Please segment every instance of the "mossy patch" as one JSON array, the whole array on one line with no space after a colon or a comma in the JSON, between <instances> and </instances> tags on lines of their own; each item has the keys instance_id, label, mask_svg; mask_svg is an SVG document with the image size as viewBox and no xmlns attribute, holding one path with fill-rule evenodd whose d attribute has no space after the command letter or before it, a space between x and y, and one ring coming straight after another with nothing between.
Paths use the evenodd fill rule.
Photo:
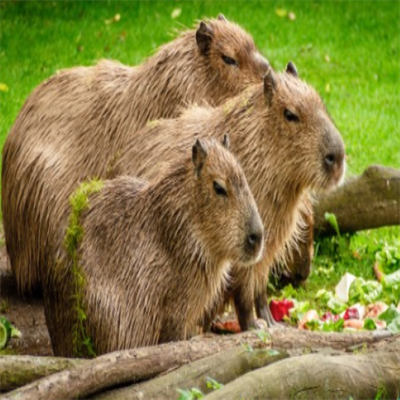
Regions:
<instances>
[{"instance_id":1,"label":"mossy patch","mask_svg":"<svg viewBox=\"0 0 400 400\"><path fill-rule=\"evenodd\" d=\"M85 281L84 273L79 264L78 246L82 241L84 233L83 227L80 224L80 219L83 211L89 207L89 195L100 191L104 185L103 181L96 180L92 180L82 183L70 198L71 213L69 218L68 225L64 241L64 245L72 262L71 272L72 272L74 288L72 297L75 303L76 311L76 322L73 327L73 335L74 355L80 357L85 356L92 357L96 356L91 338L88 336L85 322L87 318L85 308L83 304L83 293Z\"/></svg>"}]
</instances>

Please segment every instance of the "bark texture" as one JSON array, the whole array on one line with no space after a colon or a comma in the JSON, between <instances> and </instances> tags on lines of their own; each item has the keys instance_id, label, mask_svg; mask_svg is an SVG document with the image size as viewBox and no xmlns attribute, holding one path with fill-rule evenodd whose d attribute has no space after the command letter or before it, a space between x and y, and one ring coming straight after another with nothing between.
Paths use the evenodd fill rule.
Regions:
<instances>
[{"instance_id":1,"label":"bark texture","mask_svg":"<svg viewBox=\"0 0 400 400\"><path fill-rule=\"evenodd\" d=\"M205 400L224 399L236 400L297 399L369 399L384 398L397 399L400 394L400 339L385 348L370 354L358 354L334 356L326 356L319 354L313 354L286 359L244 375L220 389L204 397Z\"/></svg>"},{"instance_id":2,"label":"bark texture","mask_svg":"<svg viewBox=\"0 0 400 400\"><path fill-rule=\"evenodd\" d=\"M188 390L195 387L205 393L209 392L213 389L207 388L207 378L211 378L222 384L226 384L246 373L277 361L288 357L287 353L264 349L252 351L241 346L236 348L230 349L212 356L197 361L184 366L173 372L146 382L120 389L112 390L92 397L98 399L122 400L126 399L135 400L144 399L148 400L167 399L178 399L179 395L177 389Z\"/></svg>"},{"instance_id":3,"label":"bark texture","mask_svg":"<svg viewBox=\"0 0 400 400\"><path fill-rule=\"evenodd\" d=\"M54 357L4 356L0 357L0 378L2 390L6 391L29 382L35 382L7 394L6 398L24 398L58 399L75 397L80 398L105 390L114 386L142 381L153 378L159 374L228 349L238 347L242 350L270 349L272 344L275 349L286 350L296 354L303 351L315 351L328 348L338 350L352 349L364 345L372 345L392 336L389 332L383 331L352 333L325 333L302 331L293 328L281 329L274 328L266 331L247 332L239 334L222 336L216 335L203 335L187 341L112 353L90 360L71 359L67 360ZM51 375L37 381L38 377ZM54 373L65 368L69 368L61 372ZM221 356L220 361L225 357Z\"/></svg>"},{"instance_id":4,"label":"bark texture","mask_svg":"<svg viewBox=\"0 0 400 400\"><path fill-rule=\"evenodd\" d=\"M12 390L49 375L87 363L87 360L50 357L18 356L11 356L0 356L0 390L3 392Z\"/></svg>"},{"instance_id":5,"label":"bark texture","mask_svg":"<svg viewBox=\"0 0 400 400\"><path fill-rule=\"evenodd\" d=\"M400 225L400 170L392 168L376 165L372 165L366 169L362 175L350 180L345 184L329 194L319 198L314 208L315 216L315 222L314 231L316 235L335 235L336 233L332 225L327 222L324 217L325 212L335 213L339 227L341 233L351 233L362 230L395 225Z\"/></svg>"},{"instance_id":6,"label":"bark texture","mask_svg":"<svg viewBox=\"0 0 400 400\"><path fill-rule=\"evenodd\" d=\"M113 386L141 381L152 378L161 373L230 348L244 344L250 345L254 348L270 347L269 342L261 340L254 332L247 332L242 334L220 337L203 338L199 340L184 341L149 347L110 353L86 362L71 369L65 370L33 382L21 388L8 393L1 399L60 399L83 398L89 395L106 389Z\"/></svg>"}]
</instances>

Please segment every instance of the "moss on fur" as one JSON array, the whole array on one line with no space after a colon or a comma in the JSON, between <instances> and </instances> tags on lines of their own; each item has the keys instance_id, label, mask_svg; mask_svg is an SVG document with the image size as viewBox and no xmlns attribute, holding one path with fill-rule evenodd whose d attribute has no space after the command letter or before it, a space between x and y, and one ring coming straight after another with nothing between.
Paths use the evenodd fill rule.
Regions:
<instances>
[{"instance_id":1,"label":"moss on fur","mask_svg":"<svg viewBox=\"0 0 400 400\"><path fill-rule=\"evenodd\" d=\"M96 179L82 183L70 198L71 213L69 218L68 225L64 241L64 245L72 262L72 273L74 285L74 290L72 296L76 306L76 323L73 328L74 352L75 356L84 356L93 357L96 355L91 338L88 336L85 322L87 318L85 308L83 304L83 293L85 281L84 273L79 263L78 247L83 238L84 232L83 228L80 224L80 219L82 212L88 208L89 204L89 196L94 193L99 192L105 183Z\"/></svg>"}]
</instances>

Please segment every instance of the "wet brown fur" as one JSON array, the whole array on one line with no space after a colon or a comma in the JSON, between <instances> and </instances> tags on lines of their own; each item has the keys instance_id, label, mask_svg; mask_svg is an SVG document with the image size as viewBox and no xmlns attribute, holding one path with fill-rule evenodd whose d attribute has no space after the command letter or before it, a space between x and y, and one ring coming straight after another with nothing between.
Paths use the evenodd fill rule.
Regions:
<instances>
[{"instance_id":1,"label":"wet brown fur","mask_svg":"<svg viewBox=\"0 0 400 400\"><path fill-rule=\"evenodd\" d=\"M276 284L280 288L290 284L294 287L297 287L305 282L311 273L312 265L312 261L314 254L314 235L313 231L314 225L314 219L312 205L312 199L305 195L302 209L300 211L301 223L297 240L292 242L290 247L287 250L287 254L284 265L281 264L273 267L273 273Z\"/></svg>"},{"instance_id":2,"label":"wet brown fur","mask_svg":"<svg viewBox=\"0 0 400 400\"><path fill-rule=\"evenodd\" d=\"M137 130L153 119L176 117L182 108L192 103L216 105L239 93L246 87L261 80L268 64L259 54L251 37L237 25L222 18L217 18L201 23L199 28L184 32L176 39L160 48L158 52L140 66L130 67L111 61L102 61L92 67L79 67L61 71L44 82L28 97L7 138L3 151L2 176L2 207L6 246L20 293L29 292L37 288L40 281L40 268L45 269L57 229L65 223L69 196L79 182L92 177L103 178L111 160ZM222 54L234 58L238 64L233 66L223 63ZM202 50L195 40L201 30Z\"/></svg>"},{"instance_id":3,"label":"wet brown fur","mask_svg":"<svg viewBox=\"0 0 400 400\"><path fill-rule=\"evenodd\" d=\"M155 126L147 127L132 139L116 164L110 176L129 174L149 178L155 177L162 166L158 154L165 154L170 157L188 147L195 136L206 137L217 136L229 131L232 152L236 155L244 170L257 204L266 229L265 256L256 269L234 269L230 291L234 296L241 326L246 329L254 324L251 311L254 304L254 293L259 294L264 292L268 278L268 272L271 265L284 259L285 249L296 236L301 220L300 213L304 205L304 197L309 189L324 189L334 186L341 178L344 166L344 146L342 140L318 94L309 86L291 73L276 73L271 70L263 84L250 87L247 91L218 107L192 107L177 119L162 120ZM332 172L326 170L325 157L331 153L338 157ZM284 109L289 109L299 117L299 122L288 122L284 116Z\"/></svg>"},{"instance_id":4,"label":"wet brown fur","mask_svg":"<svg viewBox=\"0 0 400 400\"><path fill-rule=\"evenodd\" d=\"M247 270L261 255L262 249L246 250L246 238L253 231L262 232L262 221L242 170L233 155L213 140L204 141L200 144L207 153L200 166L190 158L188 148L163 170L156 181L150 183L126 176L107 181L101 191L91 196L88 210L82 214L83 240L78 248L79 262L84 278L84 304L87 316L86 329L94 344L96 354L184 339L202 316L204 308L210 307L214 298L220 293L232 262ZM73 356L73 328L76 317L74 302L74 279L71 275L72 261L62 245L64 235L60 234L57 266L48 269L44 287L46 316L55 355ZM216 180L227 190L227 197L216 194L213 185Z\"/></svg>"}]
</instances>

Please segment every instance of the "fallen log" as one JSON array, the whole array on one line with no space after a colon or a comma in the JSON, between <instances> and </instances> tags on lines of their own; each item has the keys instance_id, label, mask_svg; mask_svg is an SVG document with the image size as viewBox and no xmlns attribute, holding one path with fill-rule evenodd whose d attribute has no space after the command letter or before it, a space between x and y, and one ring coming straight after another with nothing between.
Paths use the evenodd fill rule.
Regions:
<instances>
[{"instance_id":1,"label":"fallen log","mask_svg":"<svg viewBox=\"0 0 400 400\"><path fill-rule=\"evenodd\" d=\"M328 194L318 198L314 208L314 214L315 220L314 231L315 235L328 236L336 234L335 230L330 223L325 220L325 212L334 213L341 233L352 233L362 230L395 225L400 225L400 170L376 165L372 165L365 170L361 176L351 179L342 186Z\"/></svg>"},{"instance_id":2,"label":"fallen log","mask_svg":"<svg viewBox=\"0 0 400 400\"><path fill-rule=\"evenodd\" d=\"M127 384L152 378L158 374L227 349L242 345L256 349L260 347L268 348L272 346L277 349L290 351L296 349L309 351L321 348L329 348L337 350L343 350L360 345L371 345L392 336L390 332L384 331L349 333L329 333L302 331L292 328L270 329L266 331L245 332L240 334L223 336L217 335L205 335L196 337L189 341L112 353L93 360L70 359L70 361L80 363L81 367L54 374L55 369L61 370L64 365L63 359L52 357L14 356L0 356L0 379L2 391L6 391L16 387L18 381L24 384L37 380L36 371L40 371L41 376L55 374L49 377L49 382L37 381L28 387L7 394L7 398L23 398L30 396L34 398L62 398L63 393L67 397L79 397L68 394L78 390L81 396L87 395L121 384ZM98 373L98 378L90 375ZM15 386L9 387L10 382ZM54 383L55 388L50 387Z\"/></svg>"},{"instance_id":3,"label":"fallen log","mask_svg":"<svg viewBox=\"0 0 400 400\"><path fill-rule=\"evenodd\" d=\"M113 352L85 362L73 368L48 376L1 396L0 399L60 399L83 398L113 386L136 382L152 378L163 372L219 352L223 350L245 344L254 348L270 348L269 341L260 339L255 332L247 332L237 335L204 337L200 340L194 340L163 344L163 345Z\"/></svg>"},{"instance_id":4,"label":"fallen log","mask_svg":"<svg viewBox=\"0 0 400 400\"><path fill-rule=\"evenodd\" d=\"M268 329L272 347L278 349L284 350L301 349L315 350L321 348L328 348L344 351L359 345L371 345L385 339L391 338L392 334L388 331L384 330L354 332L348 333L330 332L332 333L310 331L306 330L299 330L294 328L278 329Z\"/></svg>"},{"instance_id":5,"label":"fallen log","mask_svg":"<svg viewBox=\"0 0 400 400\"><path fill-rule=\"evenodd\" d=\"M140 384L134 385L120 389L111 390L100 394L91 398L106 400L122 400L126 399L135 400L140 400L177 399L179 396L178 389L185 390L189 390L195 387L203 393L207 393L213 390L207 384L207 379L211 378L220 384L225 384L250 371L263 367L272 363L288 357L288 353L265 349L257 350L246 349L242 346L236 348L230 349L209 357L193 362L165 375Z\"/></svg>"},{"instance_id":6,"label":"fallen log","mask_svg":"<svg viewBox=\"0 0 400 400\"><path fill-rule=\"evenodd\" d=\"M313 354L295 357L277 362L271 365L246 374L216 391L204 397L204 400L225 399L235 400L250 399L317 399L321 398L338 399L350 398L354 399L399 398L400 392L400 338L392 345L370 354L360 354L333 356L326 356L319 354Z\"/></svg>"},{"instance_id":7,"label":"fallen log","mask_svg":"<svg viewBox=\"0 0 400 400\"><path fill-rule=\"evenodd\" d=\"M44 377L64 370L69 369L87 362L87 360L79 359L73 359L53 357L44 357L22 356L8 355L10 356L0 356L0 392L6 392L12 390Z\"/></svg>"}]
</instances>

